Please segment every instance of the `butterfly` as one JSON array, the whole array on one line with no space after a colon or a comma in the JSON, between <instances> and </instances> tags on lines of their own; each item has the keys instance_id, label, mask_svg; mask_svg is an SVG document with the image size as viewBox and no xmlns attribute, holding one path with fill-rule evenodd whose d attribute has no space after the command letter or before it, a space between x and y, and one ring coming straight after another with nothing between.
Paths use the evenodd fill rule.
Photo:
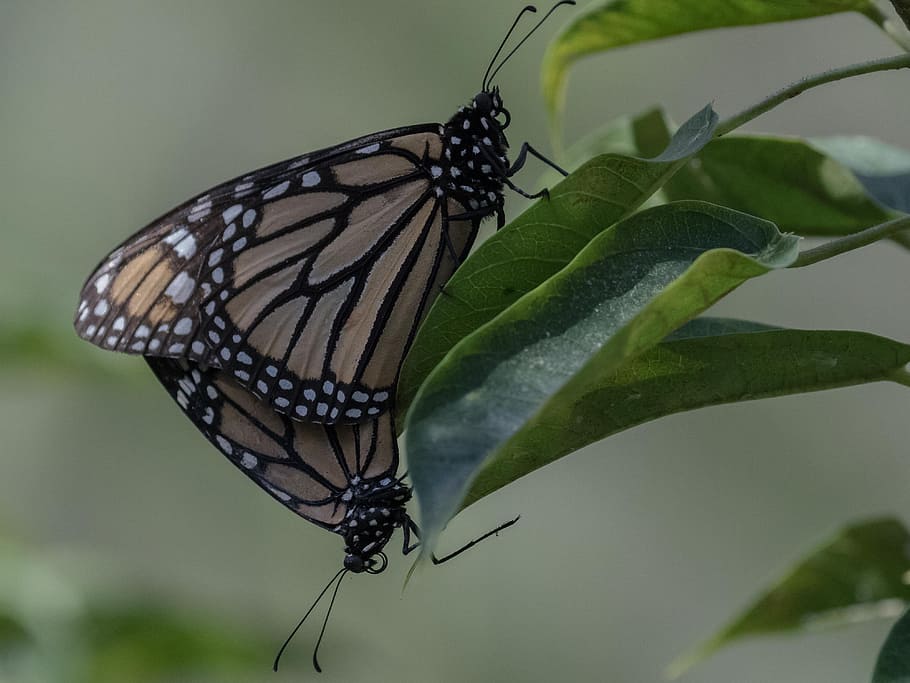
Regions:
<instances>
[{"instance_id":1,"label":"butterfly","mask_svg":"<svg viewBox=\"0 0 910 683\"><path fill-rule=\"evenodd\" d=\"M512 119L493 80L504 64L557 7L575 2L562 0L492 69L523 14L537 10L530 5L521 11L487 68L480 92L445 123L417 125L380 132L262 168L221 184L179 205L125 241L104 258L83 286L74 322L78 335L102 348L131 354L180 359L218 369L275 410L294 419L323 424L351 424L373 419L393 407L395 385L403 359L428 308L472 247L481 220L494 215L502 227L505 186L531 198L546 195L523 193L509 178L522 168L529 154L564 172L525 142L511 164L505 130Z\"/></svg>"},{"instance_id":2,"label":"butterfly","mask_svg":"<svg viewBox=\"0 0 910 683\"><path fill-rule=\"evenodd\" d=\"M287 644L334 582L333 600L346 573L380 573L389 565L384 550L398 528L403 532L402 554L406 555L419 546L419 528L405 509L412 492L397 474L399 457L393 414L388 411L375 419L352 425L324 425L297 421L276 412L234 381L230 374L213 367L203 367L183 359L145 357L148 365L188 418L236 467L291 511L318 526L340 535L345 542L343 567L321 593L279 651L274 668ZM442 558L432 557L436 565L453 558L477 543L518 522L516 517ZM317 658L321 632L313 657L314 668L321 671Z\"/></svg>"},{"instance_id":3,"label":"butterfly","mask_svg":"<svg viewBox=\"0 0 910 683\"><path fill-rule=\"evenodd\" d=\"M200 432L240 470L283 505L313 524L342 536L345 543L344 567L354 573L383 571L387 560L382 551L396 529L404 529L404 555L412 551L411 535L417 528L404 509L412 494L397 474L399 457L393 415L389 411L374 419L351 425L324 425L293 420L277 412L235 382L230 374L213 367L204 368L186 360L146 357L147 363L166 390Z\"/></svg>"}]
</instances>

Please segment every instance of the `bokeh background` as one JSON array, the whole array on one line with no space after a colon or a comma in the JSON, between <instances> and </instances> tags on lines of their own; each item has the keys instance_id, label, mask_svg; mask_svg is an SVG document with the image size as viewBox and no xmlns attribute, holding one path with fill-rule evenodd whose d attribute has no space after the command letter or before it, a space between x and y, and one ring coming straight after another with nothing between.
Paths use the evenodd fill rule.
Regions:
<instances>
[{"instance_id":1,"label":"bokeh background","mask_svg":"<svg viewBox=\"0 0 910 683\"><path fill-rule=\"evenodd\" d=\"M445 118L476 91L488 59L520 5L512 2L240 0L43 2L0 0L0 491L0 605L24 613L31 628L15 658L0 662L0 681L77 681L87 657L78 618L97 604L176 613L224 631L210 638L191 630L172 641L151 627L148 651L114 648L103 670L130 672L130 657L166 662L197 644L238 653L248 669L190 670L161 680L307 680L317 621L299 635L279 676L268 671L275 647L341 562L341 540L301 521L252 486L201 438L137 358L114 358L75 339L70 322L83 279L110 247L185 197L249 169L372 131ZM402 579L411 562L395 555L386 574L346 581L321 652L325 681L657 681L665 664L720 625L770 578L843 523L882 512L910 518L907 389L883 384L692 412L648 424L586 449L500 491L454 520L442 544L453 547L520 512L520 525L447 566L419 573L402 596ZM626 49L580 63L569 86L568 141L613 118L662 104L680 121L710 101L725 116L806 73L895 53L891 43L859 15L842 15L787 25L709 32ZM779 273L743 287L711 312L797 327L869 330L908 341L906 253L883 243L807 270ZM682 679L707 682L844 683L867 680L888 623L876 622L830 632L757 640L723 652ZM817 89L759 119L753 130L802 135L870 134L907 149L908 74L890 72ZM558 19L504 69L499 80L514 118L510 139L547 147L547 129L538 87L539 61ZM533 188L537 170L521 176Z\"/></svg>"}]
</instances>

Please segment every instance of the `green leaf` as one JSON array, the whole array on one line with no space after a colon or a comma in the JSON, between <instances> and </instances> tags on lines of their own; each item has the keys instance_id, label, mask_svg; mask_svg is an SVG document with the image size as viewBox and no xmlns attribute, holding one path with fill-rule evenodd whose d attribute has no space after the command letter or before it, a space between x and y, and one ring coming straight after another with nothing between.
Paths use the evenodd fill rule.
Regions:
<instances>
[{"instance_id":1,"label":"green leaf","mask_svg":"<svg viewBox=\"0 0 910 683\"><path fill-rule=\"evenodd\" d=\"M870 195L886 206L905 213L910 213L910 152L887 144L876 139L864 136L838 136L825 138L814 138L810 140L813 145L852 170Z\"/></svg>"},{"instance_id":2,"label":"green leaf","mask_svg":"<svg viewBox=\"0 0 910 683\"><path fill-rule=\"evenodd\" d=\"M697 161L678 174L665 189L671 199L694 198L721 204L773 221L783 230L806 236L844 236L892 219L896 215L875 201L850 169L805 141L767 136L726 136L710 143L699 153Z\"/></svg>"},{"instance_id":3,"label":"green leaf","mask_svg":"<svg viewBox=\"0 0 910 683\"><path fill-rule=\"evenodd\" d=\"M891 617L899 615L910 596L907 575L910 563L910 535L902 524L895 519L885 518L864 522L844 529L835 537L811 553L786 574L721 631L694 651L675 662L669 669L670 676L676 676L730 643L747 637L853 623L858 620Z\"/></svg>"},{"instance_id":4,"label":"green leaf","mask_svg":"<svg viewBox=\"0 0 910 683\"><path fill-rule=\"evenodd\" d=\"M876 10L872 0L674 0L610 0L593 4L590 9L576 17L549 46L542 65L542 89L556 141L565 97L568 68L581 57L636 43L702 30L795 20L854 10L874 17Z\"/></svg>"},{"instance_id":5,"label":"green leaf","mask_svg":"<svg viewBox=\"0 0 910 683\"><path fill-rule=\"evenodd\" d=\"M445 286L444 295L438 297L421 327L401 372L398 391L399 412L403 415L427 375L459 340L488 321L564 267L597 235L636 209L712 138L718 117L708 105L680 128L662 153L651 160L608 153L591 160L550 190L550 199L539 201L506 227L479 247Z\"/></svg>"},{"instance_id":6,"label":"green leaf","mask_svg":"<svg viewBox=\"0 0 910 683\"><path fill-rule=\"evenodd\" d=\"M728 136L711 141L694 159L671 178L657 194L664 201L697 199L734 208L775 222L781 230L807 236L843 236L895 218L895 211L910 206L910 153L869 138L853 137L804 140L769 136ZM664 144L670 135L671 124L662 110L654 109L633 118L619 119L571 147L567 153L567 163L570 168L581 160L618 146L632 154L641 154Z\"/></svg>"},{"instance_id":7,"label":"green leaf","mask_svg":"<svg viewBox=\"0 0 910 683\"><path fill-rule=\"evenodd\" d=\"M872 683L910 683L910 612L906 612L897 622L890 632L879 654L874 673Z\"/></svg>"},{"instance_id":8,"label":"green leaf","mask_svg":"<svg viewBox=\"0 0 910 683\"><path fill-rule=\"evenodd\" d=\"M910 345L857 331L808 331L776 328L747 321L699 317L671 334L663 342L612 372L592 372L583 389L551 407L518 433L480 471L463 501L463 508L528 473L578 449L626 429L672 414L718 404L808 392L889 379L910 361Z\"/></svg>"},{"instance_id":9,"label":"green leaf","mask_svg":"<svg viewBox=\"0 0 910 683\"><path fill-rule=\"evenodd\" d=\"M668 334L750 278L794 262L798 238L781 234L773 224L721 207L698 202L681 202L639 212L598 236L566 268L456 346L423 385L408 416L406 438L409 468L420 504L426 547L431 550L435 537L463 501L468 488L481 466L508 452L509 441L521 437L522 430L539 428L551 414L564 411L573 398L597 389L598 380L661 341Z\"/></svg>"}]
</instances>

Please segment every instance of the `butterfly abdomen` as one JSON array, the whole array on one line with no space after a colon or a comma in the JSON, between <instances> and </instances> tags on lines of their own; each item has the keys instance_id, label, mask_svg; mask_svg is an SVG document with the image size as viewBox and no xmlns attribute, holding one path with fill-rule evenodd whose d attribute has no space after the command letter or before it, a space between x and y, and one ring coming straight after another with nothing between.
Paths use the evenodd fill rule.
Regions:
<instances>
[{"instance_id":1,"label":"butterfly abdomen","mask_svg":"<svg viewBox=\"0 0 910 683\"><path fill-rule=\"evenodd\" d=\"M349 492L353 499L344 521L334 530L344 537L346 546L345 550L347 554L366 559L380 552L390 539L396 529L406 524L408 519L405 505L411 497L411 490L398 480L390 477L374 482L353 482Z\"/></svg>"}]
</instances>

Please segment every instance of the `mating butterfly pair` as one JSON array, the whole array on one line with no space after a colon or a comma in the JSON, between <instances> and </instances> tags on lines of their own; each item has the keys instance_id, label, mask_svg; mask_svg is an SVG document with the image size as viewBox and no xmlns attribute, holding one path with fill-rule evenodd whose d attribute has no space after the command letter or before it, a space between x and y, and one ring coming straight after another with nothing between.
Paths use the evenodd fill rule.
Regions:
<instances>
[{"instance_id":1,"label":"mating butterfly pair","mask_svg":"<svg viewBox=\"0 0 910 683\"><path fill-rule=\"evenodd\" d=\"M397 527L405 530L405 553L412 548L407 539L418 530L404 509L411 492L397 477L398 454L392 411L397 376L418 326L439 291L471 249L481 220L494 214L502 227L505 185L529 197L510 182L530 153L553 165L525 143L511 165L504 133L511 119L492 80L502 66L558 6L575 2L562 0L493 68L528 6L518 16L487 68L480 93L446 123L412 126L374 134L264 168L222 184L172 210L119 246L100 264L83 287L74 326L81 337L105 349L143 355L163 385L202 433L248 476L296 514L345 538L347 572L381 572L387 561L382 551Z\"/></svg>"}]
</instances>

